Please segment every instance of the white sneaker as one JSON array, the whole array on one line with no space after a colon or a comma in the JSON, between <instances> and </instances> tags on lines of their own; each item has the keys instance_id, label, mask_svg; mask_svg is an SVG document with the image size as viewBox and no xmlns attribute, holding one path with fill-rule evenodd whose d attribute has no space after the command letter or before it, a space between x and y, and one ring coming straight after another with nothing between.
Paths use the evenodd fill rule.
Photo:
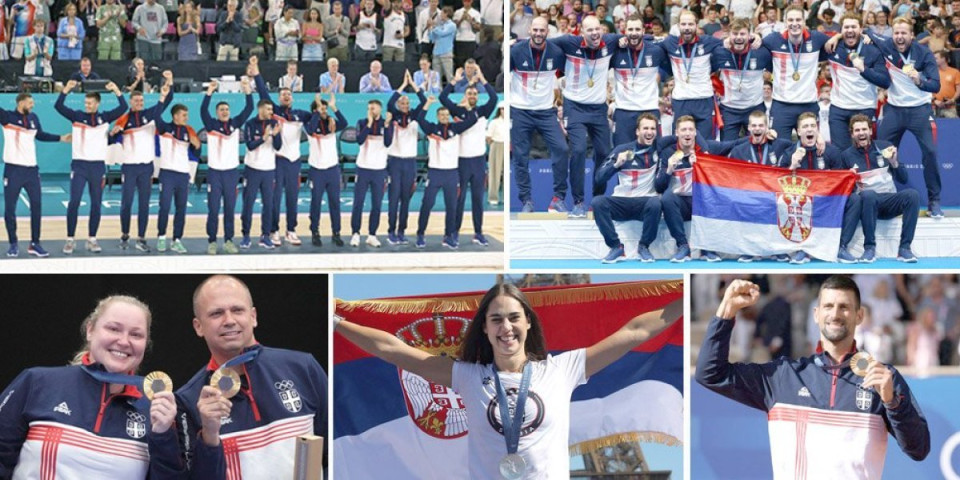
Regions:
<instances>
[{"instance_id":1,"label":"white sneaker","mask_svg":"<svg viewBox=\"0 0 960 480\"><path fill-rule=\"evenodd\" d=\"M279 234L279 232L274 232L270 234L270 239L272 243L276 246L280 246L281 244L281 238Z\"/></svg>"},{"instance_id":2,"label":"white sneaker","mask_svg":"<svg viewBox=\"0 0 960 480\"><path fill-rule=\"evenodd\" d=\"M360 236L358 233L354 233L356 234L353 234L350 241L350 245L353 247L359 247L360 243Z\"/></svg>"},{"instance_id":3,"label":"white sneaker","mask_svg":"<svg viewBox=\"0 0 960 480\"><path fill-rule=\"evenodd\" d=\"M67 238L63 248L63 253L69 255L73 253L75 249L75 240L72 238Z\"/></svg>"},{"instance_id":4,"label":"white sneaker","mask_svg":"<svg viewBox=\"0 0 960 480\"><path fill-rule=\"evenodd\" d=\"M381 247L381 243L375 235L369 235L366 240L366 244L369 246L376 248L380 248Z\"/></svg>"},{"instance_id":5,"label":"white sneaker","mask_svg":"<svg viewBox=\"0 0 960 480\"><path fill-rule=\"evenodd\" d=\"M288 231L285 238L288 243L293 246L299 246L302 244L301 240L298 236L294 231Z\"/></svg>"}]
</instances>

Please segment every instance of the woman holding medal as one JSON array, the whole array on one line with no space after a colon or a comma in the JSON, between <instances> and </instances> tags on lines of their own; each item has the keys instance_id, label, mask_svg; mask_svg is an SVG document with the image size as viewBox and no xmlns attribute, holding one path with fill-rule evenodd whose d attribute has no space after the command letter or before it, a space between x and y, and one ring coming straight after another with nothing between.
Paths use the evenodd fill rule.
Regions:
<instances>
[{"instance_id":1,"label":"woman holding medal","mask_svg":"<svg viewBox=\"0 0 960 480\"><path fill-rule=\"evenodd\" d=\"M179 477L184 469L173 423L176 410L171 381L167 375L156 371L145 378L135 376L149 344L151 320L150 308L136 298L125 296L111 296L101 300L80 326L87 342L68 366L30 368L20 374L0 396L0 478L79 479L162 479Z\"/></svg>"},{"instance_id":2,"label":"woman holding medal","mask_svg":"<svg viewBox=\"0 0 960 480\"><path fill-rule=\"evenodd\" d=\"M513 284L497 284L485 293L465 334L458 361L446 356L433 355L408 345L394 335L335 317L335 329L363 350L431 382L453 388L461 397L466 408L470 432L468 436L470 478L548 479L569 477L568 441L570 424L570 404L572 391L594 374L667 327L682 314L680 301L661 310L638 315L612 335L594 345L553 356L548 354L541 322L522 292Z\"/></svg>"}]
</instances>

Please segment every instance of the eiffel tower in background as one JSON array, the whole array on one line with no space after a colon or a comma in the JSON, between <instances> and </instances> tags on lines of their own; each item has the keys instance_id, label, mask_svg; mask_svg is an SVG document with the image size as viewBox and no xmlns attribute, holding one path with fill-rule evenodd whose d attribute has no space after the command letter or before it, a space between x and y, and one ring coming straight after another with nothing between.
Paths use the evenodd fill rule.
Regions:
<instances>
[{"instance_id":1,"label":"eiffel tower in background","mask_svg":"<svg viewBox=\"0 0 960 480\"><path fill-rule=\"evenodd\" d=\"M599 448L590 452L586 452L581 456L584 466L583 470L571 470L571 480L585 479L648 480L670 480L672 471L651 471L643 453L642 448L639 442L625 442L614 445Z\"/></svg>"},{"instance_id":2,"label":"eiffel tower in background","mask_svg":"<svg viewBox=\"0 0 960 480\"><path fill-rule=\"evenodd\" d=\"M591 283L591 278L589 274L531 274L517 275L501 274L496 276L498 282L512 283L522 288L546 286L572 285L577 284L587 284Z\"/></svg>"}]
</instances>

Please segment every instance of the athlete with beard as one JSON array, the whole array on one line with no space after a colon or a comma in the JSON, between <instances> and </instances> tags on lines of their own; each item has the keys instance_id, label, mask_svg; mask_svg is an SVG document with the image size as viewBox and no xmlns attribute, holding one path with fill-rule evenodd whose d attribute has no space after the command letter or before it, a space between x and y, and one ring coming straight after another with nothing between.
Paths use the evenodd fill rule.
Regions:
<instances>
[{"instance_id":1,"label":"athlete with beard","mask_svg":"<svg viewBox=\"0 0 960 480\"><path fill-rule=\"evenodd\" d=\"M712 37L701 37L697 35L697 17L692 11L682 11L679 16L679 37L670 35L659 44L669 56L675 84L672 94L672 103L674 111L674 118L678 119L684 116L690 116L695 119L697 132L704 138L712 138L714 103L714 91L710 78L712 70L712 59L722 46L722 42Z\"/></svg>"},{"instance_id":2,"label":"athlete with beard","mask_svg":"<svg viewBox=\"0 0 960 480\"><path fill-rule=\"evenodd\" d=\"M614 50L620 37L612 34L603 35L599 19L594 16L584 17L580 31L582 36L567 35L548 40L548 42L557 45L566 55L563 92L563 120L568 136L570 147L569 163L562 164L560 173L554 171L555 181L562 180L555 188L556 192L548 211L557 212L567 212L565 202L567 171L569 166L570 189L573 199L573 207L569 212L569 216L575 218L586 216L586 207L584 203L585 169L587 141L591 142L593 147L594 173L606 158L611 148L610 127L607 118L607 93L608 71ZM594 195L600 195L605 192L594 182Z\"/></svg>"},{"instance_id":3,"label":"athlete with beard","mask_svg":"<svg viewBox=\"0 0 960 480\"><path fill-rule=\"evenodd\" d=\"M697 361L696 380L708 389L742 404L766 412L768 418L773 478L834 478L857 479L881 478L889 433L894 437L903 452L916 461L924 460L930 449L930 435L926 419L903 377L894 368L867 357L865 368L854 373L850 358L858 352L853 333L864 318L858 285L846 276L831 276L821 284L814 316L821 333L815 355L797 359L782 357L764 364L729 363L729 345L737 312L757 304L761 291L756 284L743 280L733 280L727 288L715 316L710 323Z\"/></svg>"},{"instance_id":4,"label":"athlete with beard","mask_svg":"<svg viewBox=\"0 0 960 480\"><path fill-rule=\"evenodd\" d=\"M668 57L658 45L644 41L644 24L640 18L627 20L625 40L621 40L615 48L610 67L615 71L614 94L614 121L613 144L619 146L636 141L638 120L644 114L652 114L656 119L660 119L659 101L660 69L669 70Z\"/></svg>"},{"instance_id":5,"label":"athlete with beard","mask_svg":"<svg viewBox=\"0 0 960 480\"><path fill-rule=\"evenodd\" d=\"M846 169L841 157L842 152L833 145L829 144L821 148L817 146L820 138L817 116L809 112L800 115L797 127L799 139L796 143L787 148L781 158L780 167L795 170L799 169L810 170L839 170ZM843 255L856 230L857 223L860 217L860 198L856 192L852 192L845 203L841 231L838 260L844 263L854 263L849 255ZM809 255L803 251L798 251L793 253L790 259L790 264L804 264L810 261Z\"/></svg>"},{"instance_id":6,"label":"athlete with beard","mask_svg":"<svg viewBox=\"0 0 960 480\"><path fill-rule=\"evenodd\" d=\"M806 112L819 113L819 109L816 82L819 62L825 60L825 54L821 49L829 38L821 32L807 30L804 26L804 12L800 5L791 5L785 9L784 15L787 31L783 33L771 33L763 39L763 46L771 52L773 77L773 100L770 113L773 129L777 131L779 138L788 139L801 114Z\"/></svg>"},{"instance_id":7,"label":"athlete with beard","mask_svg":"<svg viewBox=\"0 0 960 480\"><path fill-rule=\"evenodd\" d=\"M562 49L545 41L548 31L546 18L538 17L532 21L529 39L515 43L510 49L511 95L511 139L512 144L511 165L523 212L534 212L534 204L532 199L529 167L530 139L534 132L539 132L549 148L554 178L554 197L564 197L566 190L566 167L568 160L568 150L565 137L559 123L554 98L557 76L557 72L563 70L565 59Z\"/></svg>"},{"instance_id":8,"label":"athlete with beard","mask_svg":"<svg viewBox=\"0 0 960 480\"><path fill-rule=\"evenodd\" d=\"M770 52L765 48L751 49L750 25L748 20L738 18L731 21L730 34L730 49L720 47L712 57L714 71L718 71L724 86L724 94L720 100L720 109L723 125L721 140L733 140L739 137L742 129L749 129L749 123L753 113L766 111L763 98L764 71L769 71L772 67Z\"/></svg>"},{"instance_id":9,"label":"athlete with beard","mask_svg":"<svg viewBox=\"0 0 960 480\"><path fill-rule=\"evenodd\" d=\"M848 128L851 117L860 114L866 116L875 123L878 98L877 87L885 89L890 88L890 76L884 63L883 56L876 46L866 44L861 38L861 18L856 13L848 13L841 19L841 34L834 37L825 45L825 50L830 53L828 60L832 77L834 81L830 99L829 118L830 137L833 144L843 151L851 145Z\"/></svg>"},{"instance_id":10,"label":"athlete with beard","mask_svg":"<svg viewBox=\"0 0 960 480\"><path fill-rule=\"evenodd\" d=\"M876 258L876 245L875 232L877 219L890 219L902 215L901 237L896 260L910 263L917 262L917 257L910 251L917 223L919 211L919 193L910 187L898 190L894 183L906 184L908 177L907 169L899 161L896 147L884 140L871 141L871 119L864 115L855 115L850 121L850 133L854 144L842 153L842 158L845 168L856 168L860 177L860 194L862 206L860 220L864 236L864 252L858 262L871 264ZM846 245L841 243L841 253L846 249Z\"/></svg>"},{"instance_id":11,"label":"athlete with beard","mask_svg":"<svg viewBox=\"0 0 960 480\"><path fill-rule=\"evenodd\" d=\"M932 130L932 94L940 91L940 77L935 58L927 47L914 42L914 35L911 20L901 17L893 20L893 39L878 36L869 30L865 32L883 54L891 79L891 84L887 96L888 100L884 107L882 121L878 124L877 137L898 146L904 133L909 130L916 138L921 148L924 180L927 189L928 201L927 215L936 218L943 218L943 213L940 206L941 182L936 147Z\"/></svg>"}]
</instances>

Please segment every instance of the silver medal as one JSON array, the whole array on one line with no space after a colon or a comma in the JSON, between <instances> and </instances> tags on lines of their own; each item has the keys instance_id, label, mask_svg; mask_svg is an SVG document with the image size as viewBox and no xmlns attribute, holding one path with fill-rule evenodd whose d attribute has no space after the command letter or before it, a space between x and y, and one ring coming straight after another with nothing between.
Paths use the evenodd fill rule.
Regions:
<instances>
[{"instance_id":1,"label":"silver medal","mask_svg":"<svg viewBox=\"0 0 960 480\"><path fill-rule=\"evenodd\" d=\"M509 480L517 480L523 478L526 468L526 462L518 453L512 453L504 457L499 464L499 470L503 478Z\"/></svg>"}]
</instances>

